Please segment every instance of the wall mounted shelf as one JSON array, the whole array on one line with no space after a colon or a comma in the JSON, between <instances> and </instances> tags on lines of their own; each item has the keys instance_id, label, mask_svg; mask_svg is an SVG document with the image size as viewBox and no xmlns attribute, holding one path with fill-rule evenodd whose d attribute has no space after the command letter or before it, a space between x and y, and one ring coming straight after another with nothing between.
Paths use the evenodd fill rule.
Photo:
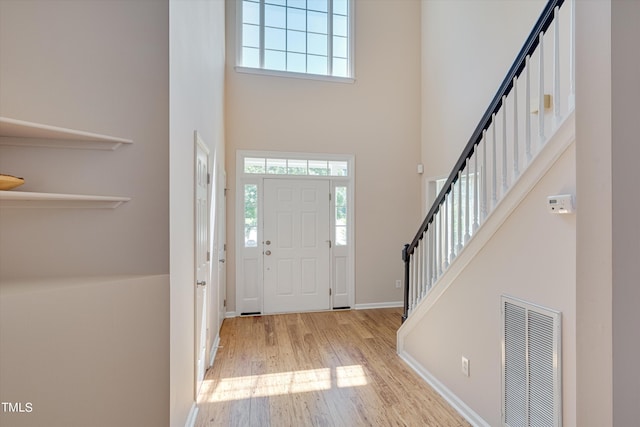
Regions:
<instances>
[{"instance_id":1,"label":"wall mounted shelf","mask_svg":"<svg viewBox=\"0 0 640 427\"><path fill-rule=\"evenodd\" d=\"M0 145L23 146L49 147L56 148L74 148L104 150L114 150L124 144L133 144L132 140L78 130L58 127L3 117L0 117Z\"/></svg>"},{"instance_id":2,"label":"wall mounted shelf","mask_svg":"<svg viewBox=\"0 0 640 427\"><path fill-rule=\"evenodd\" d=\"M113 209L130 200L130 198L105 196L65 194L12 191L0 191L0 208L98 208Z\"/></svg>"}]
</instances>

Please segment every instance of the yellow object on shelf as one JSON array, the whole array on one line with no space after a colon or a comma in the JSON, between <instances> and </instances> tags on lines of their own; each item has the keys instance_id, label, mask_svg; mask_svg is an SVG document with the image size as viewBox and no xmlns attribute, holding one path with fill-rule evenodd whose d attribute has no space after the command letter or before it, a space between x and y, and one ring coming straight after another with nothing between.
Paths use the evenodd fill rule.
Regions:
<instances>
[{"instance_id":1,"label":"yellow object on shelf","mask_svg":"<svg viewBox=\"0 0 640 427\"><path fill-rule=\"evenodd\" d=\"M24 184L24 179L10 175L0 174L0 190L9 190Z\"/></svg>"}]
</instances>

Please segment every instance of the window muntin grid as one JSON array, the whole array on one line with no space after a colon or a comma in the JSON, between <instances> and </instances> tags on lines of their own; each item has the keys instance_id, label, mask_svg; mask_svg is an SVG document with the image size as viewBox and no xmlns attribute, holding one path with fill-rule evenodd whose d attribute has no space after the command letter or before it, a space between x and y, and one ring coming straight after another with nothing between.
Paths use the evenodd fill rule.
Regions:
<instances>
[{"instance_id":1,"label":"window muntin grid","mask_svg":"<svg viewBox=\"0 0 640 427\"><path fill-rule=\"evenodd\" d=\"M242 0L239 10L241 31L239 35L240 41L238 64L242 67L317 75L351 78L350 59L350 43L351 33L349 0Z\"/></svg>"},{"instance_id":2,"label":"window muntin grid","mask_svg":"<svg viewBox=\"0 0 640 427\"><path fill-rule=\"evenodd\" d=\"M349 168L348 161L326 160L295 159L277 158L245 157L243 170L245 174L289 175L302 176L316 176L345 177L349 176Z\"/></svg>"}]
</instances>

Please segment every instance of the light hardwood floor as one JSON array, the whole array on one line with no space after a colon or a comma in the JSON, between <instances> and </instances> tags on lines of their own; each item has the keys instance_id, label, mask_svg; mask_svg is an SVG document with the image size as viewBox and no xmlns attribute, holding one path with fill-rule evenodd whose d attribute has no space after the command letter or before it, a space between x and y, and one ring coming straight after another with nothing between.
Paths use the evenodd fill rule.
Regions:
<instances>
[{"instance_id":1,"label":"light hardwood floor","mask_svg":"<svg viewBox=\"0 0 640 427\"><path fill-rule=\"evenodd\" d=\"M220 344L213 367L208 371L198 400L199 410L196 426L267 426L280 427L297 426L470 426L467 422L402 361L395 352L396 331L400 324L401 309L358 310L232 318L224 320Z\"/></svg>"}]
</instances>

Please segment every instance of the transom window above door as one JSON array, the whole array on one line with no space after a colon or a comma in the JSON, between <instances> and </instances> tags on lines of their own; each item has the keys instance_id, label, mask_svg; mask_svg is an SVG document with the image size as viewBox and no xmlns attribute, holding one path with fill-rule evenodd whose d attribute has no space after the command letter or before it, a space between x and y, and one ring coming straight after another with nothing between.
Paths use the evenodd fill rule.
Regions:
<instances>
[{"instance_id":1,"label":"transom window above door","mask_svg":"<svg viewBox=\"0 0 640 427\"><path fill-rule=\"evenodd\" d=\"M271 158L244 157L244 174L289 175L343 177L349 177L349 169L347 161L314 159Z\"/></svg>"},{"instance_id":2,"label":"transom window above door","mask_svg":"<svg viewBox=\"0 0 640 427\"><path fill-rule=\"evenodd\" d=\"M285 75L311 76L320 76L349 79L353 77L352 62L353 52L352 39L352 0L243 0L238 2L237 17L238 33L237 65L246 71L251 69L271 71Z\"/></svg>"}]
</instances>

